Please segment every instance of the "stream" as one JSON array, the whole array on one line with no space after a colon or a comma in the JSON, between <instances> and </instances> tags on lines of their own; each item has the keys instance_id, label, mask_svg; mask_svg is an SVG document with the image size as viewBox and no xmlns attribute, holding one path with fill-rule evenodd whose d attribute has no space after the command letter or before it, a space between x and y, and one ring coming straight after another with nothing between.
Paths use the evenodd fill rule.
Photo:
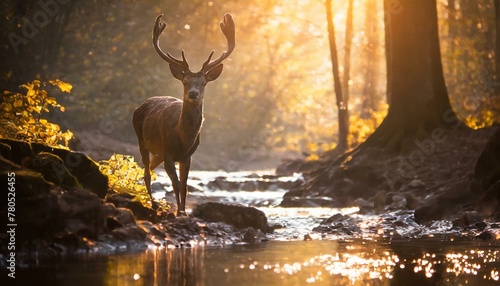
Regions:
<instances>
[{"instance_id":1,"label":"stream","mask_svg":"<svg viewBox=\"0 0 500 286\"><path fill-rule=\"evenodd\" d=\"M381 215L358 213L359 208L284 208L279 206L286 190L279 187L300 179L300 174L289 177L272 177L269 172L193 172L189 175L190 192L187 199L188 213L194 203L213 201L256 207L266 213L270 224L282 226L267 236L268 240L254 245L246 244L233 244L207 245L193 240L189 247L161 246L152 245L144 251L123 251L119 253L100 253L86 252L79 255L40 259L34 267L21 267L16 275L24 285L100 285L500 285L500 243L498 239L488 240L475 239L478 233L453 226L450 221L438 221L424 227L412 222L412 211L398 211L385 213ZM324 220L336 214L351 218L356 231L351 232L343 226L341 231L326 233L312 231ZM169 179L160 171L153 187L155 199L165 199L173 203L175 199L168 185Z\"/></svg>"}]
</instances>

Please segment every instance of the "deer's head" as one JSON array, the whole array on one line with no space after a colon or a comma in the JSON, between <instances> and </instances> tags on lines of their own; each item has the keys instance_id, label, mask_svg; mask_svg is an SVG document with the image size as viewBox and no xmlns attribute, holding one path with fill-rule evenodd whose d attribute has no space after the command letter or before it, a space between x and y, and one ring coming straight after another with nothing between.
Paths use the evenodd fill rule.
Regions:
<instances>
[{"instance_id":1,"label":"deer's head","mask_svg":"<svg viewBox=\"0 0 500 286\"><path fill-rule=\"evenodd\" d=\"M235 31L234 22L230 14L225 14L223 23L220 23L220 27L227 40L228 48L218 59L211 61L214 51L211 52L208 58L204 63L200 71L196 72L191 71L187 62L184 51L182 51L182 59L178 59L174 57L169 53L164 53L159 46L159 37L167 25L161 21L162 14L157 17L155 23L153 31L153 44L157 52L165 61L169 63L169 67L171 72L174 77L182 82L184 86L184 90L183 101L195 103L201 103L203 100L205 86L208 82L216 80L220 75L223 69L223 65L222 62L233 52L235 45Z\"/></svg>"}]
</instances>

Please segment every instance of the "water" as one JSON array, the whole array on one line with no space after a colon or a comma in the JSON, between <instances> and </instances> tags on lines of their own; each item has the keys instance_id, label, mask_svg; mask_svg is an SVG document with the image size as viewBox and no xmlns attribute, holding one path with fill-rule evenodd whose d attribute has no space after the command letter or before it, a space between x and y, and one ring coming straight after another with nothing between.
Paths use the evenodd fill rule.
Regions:
<instances>
[{"instance_id":1,"label":"water","mask_svg":"<svg viewBox=\"0 0 500 286\"><path fill-rule=\"evenodd\" d=\"M224 190L212 190L200 187L219 176L226 176L228 181L269 180L249 177L250 173L234 173L192 172L190 183L196 187L188 196L188 205L203 201L216 201L256 206L267 214L270 224L278 224L284 226L268 236L271 240L255 245L228 245L217 247L194 243L192 248L183 248L150 246L146 251L131 253L86 253L74 256L36 259L32 267L19 267L16 282L26 285L277 285L500 285L500 240L484 241L470 239L476 234L472 230L464 231L453 227L449 221L439 221L426 227L409 223L412 213L407 211L378 215L357 215L358 208L335 209L331 208L278 208L285 190L281 189L244 191ZM321 234L312 231L320 222L336 213L349 216L359 230L355 235L346 235L341 233ZM173 195L168 191L159 190L154 194L158 198L166 197L173 203ZM272 178L272 180L294 180L299 177ZM164 175L160 172L158 182L165 181ZM419 239L409 239L401 237L415 237Z\"/></svg>"},{"instance_id":2,"label":"water","mask_svg":"<svg viewBox=\"0 0 500 286\"><path fill-rule=\"evenodd\" d=\"M202 246L182 249L151 248L145 252L103 256L90 254L63 259L45 266L41 265L34 274L33 269L20 271L17 276L27 285L225 285L499 285L500 253L498 244L481 243L468 241L447 241L430 239L397 241L366 239L328 240L296 241L271 241L256 245L236 245L219 248L206 248Z\"/></svg>"}]
</instances>

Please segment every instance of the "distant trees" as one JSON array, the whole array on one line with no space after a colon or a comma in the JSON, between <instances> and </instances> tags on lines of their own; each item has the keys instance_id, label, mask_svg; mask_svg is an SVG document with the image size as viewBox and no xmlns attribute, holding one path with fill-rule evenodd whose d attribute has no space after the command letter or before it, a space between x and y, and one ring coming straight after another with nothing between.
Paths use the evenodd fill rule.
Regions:
<instances>
[{"instance_id":1,"label":"distant trees","mask_svg":"<svg viewBox=\"0 0 500 286\"><path fill-rule=\"evenodd\" d=\"M168 66L160 62L151 45L151 28L155 17L162 12L168 25L160 45L177 56L185 49L195 69L212 49L219 53L223 48L217 26L223 12L231 12L237 24L237 45L220 80L207 89L205 104L205 122L203 143L198 154L228 158L234 158L233 162L267 156L270 152L279 151L311 154L310 160L320 153L334 147L360 144L374 129L384 114L386 72L384 62L383 10L389 10L388 23L400 20L392 7L384 7L377 0L327 1L333 8L329 17L336 26L339 87L342 97L336 103L332 96L334 90L327 23L325 16L325 4L317 1L284 1L270 0L247 3L239 1L151 1L55 1L67 4L52 7L40 6L54 1L20 1L8 0L3 2L0 25L5 34L0 39L0 50L4 56L0 70L0 87L15 92L18 85L38 79L42 81L58 78L74 85L71 95L58 99L67 109L64 115L52 113L63 127L77 132L83 130L101 130L107 135L134 143L135 139L130 121L130 113L145 98L156 95L182 95L182 86L169 77ZM494 25L493 2L484 0L473 1L455 0L437 3L445 74L453 108L467 123L485 126L493 122L495 97L491 96L489 87L494 85L494 62L497 54L493 51ZM352 30L347 18L352 10Z\"/></svg>"}]
</instances>

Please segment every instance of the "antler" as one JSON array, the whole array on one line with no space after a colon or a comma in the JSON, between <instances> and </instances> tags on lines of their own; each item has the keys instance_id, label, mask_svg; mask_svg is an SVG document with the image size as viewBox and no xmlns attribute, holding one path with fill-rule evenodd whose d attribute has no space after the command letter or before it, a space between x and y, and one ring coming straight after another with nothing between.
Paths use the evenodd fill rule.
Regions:
<instances>
[{"instance_id":1,"label":"antler","mask_svg":"<svg viewBox=\"0 0 500 286\"><path fill-rule=\"evenodd\" d=\"M204 63L202 67L201 72L205 73L209 71L220 64L231 54L234 49L235 45L235 29L234 22L230 14L224 14L224 22L220 23L220 27L227 40L228 48L219 58L211 62L210 61L214 53L214 51L211 52L208 58Z\"/></svg>"},{"instance_id":2,"label":"antler","mask_svg":"<svg viewBox=\"0 0 500 286\"><path fill-rule=\"evenodd\" d=\"M159 44L159 37L167 25L161 21L161 16L162 18L163 14L160 14L156 19L153 30L153 44L156 50L161 57L170 64L174 65L178 67L183 71L189 71L189 66L187 62L185 57L184 50L182 52L182 60L180 60L174 57L169 53L164 53L160 47Z\"/></svg>"}]
</instances>

